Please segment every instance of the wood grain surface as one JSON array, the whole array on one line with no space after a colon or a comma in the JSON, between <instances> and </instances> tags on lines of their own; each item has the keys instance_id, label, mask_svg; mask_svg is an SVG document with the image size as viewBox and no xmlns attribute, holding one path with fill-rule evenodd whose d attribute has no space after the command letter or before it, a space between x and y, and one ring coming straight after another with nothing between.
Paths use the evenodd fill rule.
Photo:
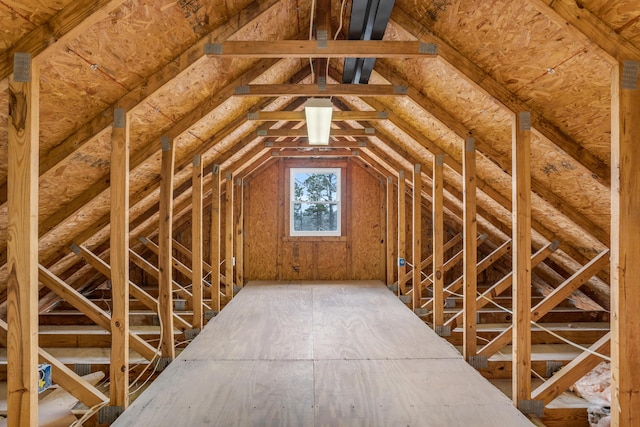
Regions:
<instances>
[{"instance_id":1,"label":"wood grain surface","mask_svg":"<svg viewBox=\"0 0 640 427\"><path fill-rule=\"evenodd\" d=\"M378 281L338 282L254 282L249 283L135 402L116 421L113 426L379 426L515 426L532 425L512 405L510 400L465 362L455 348L440 338Z\"/></svg>"}]
</instances>

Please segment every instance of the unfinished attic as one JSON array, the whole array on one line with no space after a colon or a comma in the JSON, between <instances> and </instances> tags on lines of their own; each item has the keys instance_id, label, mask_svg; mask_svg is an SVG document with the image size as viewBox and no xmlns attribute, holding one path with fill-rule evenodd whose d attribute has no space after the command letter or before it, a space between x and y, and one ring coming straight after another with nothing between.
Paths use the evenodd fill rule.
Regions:
<instances>
[{"instance_id":1,"label":"unfinished attic","mask_svg":"<svg viewBox=\"0 0 640 427\"><path fill-rule=\"evenodd\" d=\"M636 0L228 0L0 0L0 344L0 425L233 426L640 426L640 171L640 3Z\"/></svg>"}]
</instances>

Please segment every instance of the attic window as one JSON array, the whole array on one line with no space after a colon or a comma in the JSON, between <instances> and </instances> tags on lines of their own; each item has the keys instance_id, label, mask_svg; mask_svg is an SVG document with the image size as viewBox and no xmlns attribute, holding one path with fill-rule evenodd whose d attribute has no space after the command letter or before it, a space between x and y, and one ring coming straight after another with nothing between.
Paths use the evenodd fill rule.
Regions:
<instances>
[{"instance_id":1,"label":"attic window","mask_svg":"<svg viewBox=\"0 0 640 427\"><path fill-rule=\"evenodd\" d=\"M290 236L341 236L341 190L340 185L341 181L340 168L290 168Z\"/></svg>"}]
</instances>

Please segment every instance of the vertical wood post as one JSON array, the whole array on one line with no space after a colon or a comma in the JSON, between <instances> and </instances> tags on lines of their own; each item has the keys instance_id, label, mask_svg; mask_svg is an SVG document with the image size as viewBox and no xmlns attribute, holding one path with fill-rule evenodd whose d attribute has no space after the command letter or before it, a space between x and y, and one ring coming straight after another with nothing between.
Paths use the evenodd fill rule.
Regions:
<instances>
[{"instance_id":1,"label":"vertical wood post","mask_svg":"<svg viewBox=\"0 0 640 427\"><path fill-rule=\"evenodd\" d=\"M112 306L111 321L111 332L110 405L124 409L128 406L129 378L129 125L125 109L115 108L114 113L114 120L112 128L110 173L111 177L110 250Z\"/></svg>"},{"instance_id":2,"label":"vertical wood post","mask_svg":"<svg viewBox=\"0 0 640 427\"><path fill-rule=\"evenodd\" d=\"M612 333L611 352L612 366L611 403L612 427L628 427L640 425L640 376L636 375L640 367L640 341L636 335L640 329L640 288L637 283L640 276L640 246L637 241L640 233L640 179L638 168L640 164L640 93L639 70L640 62L637 57L635 61L625 61L614 67L612 78L612 108L611 203L612 207L611 220L611 329Z\"/></svg>"},{"instance_id":3,"label":"vertical wood post","mask_svg":"<svg viewBox=\"0 0 640 427\"><path fill-rule=\"evenodd\" d=\"M421 165L415 163L413 173L413 190L412 235L412 251L413 273L412 277L413 287L413 310L415 311L421 307L422 288L421 284L422 280L421 270L422 254L421 256L422 211L421 207L422 191Z\"/></svg>"},{"instance_id":4,"label":"vertical wood post","mask_svg":"<svg viewBox=\"0 0 640 427\"><path fill-rule=\"evenodd\" d=\"M202 275L203 257L202 217L203 211L203 175L202 164L200 155L196 155L193 160L192 181L192 275L193 315L192 325L194 329L202 329L203 325L203 273Z\"/></svg>"},{"instance_id":5,"label":"vertical wood post","mask_svg":"<svg viewBox=\"0 0 640 427\"><path fill-rule=\"evenodd\" d=\"M158 240L159 252L158 260L159 280L159 303L160 309L159 316L162 324L161 351L164 365L175 358L173 326L172 269L172 233L173 199L173 179L175 152L173 148L173 141L164 135L161 139L162 151L160 185L159 215L160 219Z\"/></svg>"},{"instance_id":6,"label":"vertical wood post","mask_svg":"<svg viewBox=\"0 0 640 427\"><path fill-rule=\"evenodd\" d=\"M14 73L9 80L8 159L7 195L8 199L7 250L7 321L8 325L7 340L8 374L8 426L38 425L38 393L37 389L38 371L38 192L39 170L39 68L31 61L31 54L17 52L14 56Z\"/></svg>"},{"instance_id":7,"label":"vertical wood post","mask_svg":"<svg viewBox=\"0 0 640 427\"><path fill-rule=\"evenodd\" d=\"M464 296L463 305L464 309L463 320L464 325L463 336L463 354L466 360L476 355L476 300L477 278L476 268L477 258L477 239L476 202L476 172L474 138L466 138L463 153L463 234L463 246Z\"/></svg>"},{"instance_id":8,"label":"vertical wood post","mask_svg":"<svg viewBox=\"0 0 640 427\"><path fill-rule=\"evenodd\" d=\"M218 313L220 310L220 263L221 259L220 252L220 235L221 237L220 226L220 165L213 165L212 180L212 200L211 223L211 276L211 283L212 309Z\"/></svg>"},{"instance_id":9,"label":"vertical wood post","mask_svg":"<svg viewBox=\"0 0 640 427\"><path fill-rule=\"evenodd\" d=\"M395 282L394 269L395 262L394 253L394 231L395 225L393 221L394 218L393 213L394 203L393 190L394 186L393 181L393 176L388 176L386 184L386 269L387 285L391 285Z\"/></svg>"},{"instance_id":10,"label":"vertical wood post","mask_svg":"<svg viewBox=\"0 0 640 427\"><path fill-rule=\"evenodd\" d=\"M234 261L233 250L234 237L233 216L233 178L231 173L227 171L226 176L225 209L226 211L225 224L225 267L226 289L225 293L227 297L227 302L233 298Z\"/></svg>"},{"instance_id":11,"label":"vertical wood post","mask_svg":"<svg viewBox=\"0 0 640 427\"><path fill-rule=\"evenodd\" d=\"M401 170L398 175L399 176L398 187L398 271L398 279L399 293L402 295L406 294L406 266L405 262L406 258L406 190L405 173Z\"/></svg>"},{"instance_id":12,"label":"vertical wood post","mask_svg":"<svg viewBox=\"0 0 640 427\"><path fill-rule=\"evenodd\" d=\"M530 159L531 121L529 112L520 112L515 115L512 130L512 188L513 270L513 308L512 387L512 398L516 407L523 408L522 403L531 399L531 286L531 182Z\"/></svg>"},{"instance_id":13,"label":"vertical wood post","mask_svg":"<svg viewBox=\"0 0 640 427\"><path fill-rule=\"evenodd\" d=\"M444 324L444 219L443 196L443 176L444 154L439 154L433 156L432 220L433 235L432 239L433 291L433 321L434 329L441 328Z\"/></svg>"},{"instance_id":14,"label":"vertical wood post","mask_svg":"<svg viewBox=\"0 0 640 427\"><path fill-rule=\"evenodd\" d=\"M236 265L235 266L235 283L240 288L244 285L243 268L244 270L243 261L243 184L243 180L240 178L236 178L236 185L234 197L234 227L235 231L234 242L234 249Z\"/></svg>"}]
</instances>

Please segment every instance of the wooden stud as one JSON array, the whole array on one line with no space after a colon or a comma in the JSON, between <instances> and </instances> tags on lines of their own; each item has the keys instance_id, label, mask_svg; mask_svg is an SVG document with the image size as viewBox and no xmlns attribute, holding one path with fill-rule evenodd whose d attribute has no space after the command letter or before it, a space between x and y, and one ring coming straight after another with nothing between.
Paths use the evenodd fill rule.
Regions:
<instances>
[{"instance_id":1,"label":"wooden stud","mask_svg":"<svg viewBox=\"0 0 640 427\"><path fill-rule=\"evenodd\" d=\"M394 267L396 263L394 255L394 231L395 227L394 218L394 189L393 176L387 176L386 187L386 269L387 285L391 285L395 282Z\"/></svg>"},{"instance_id":2,"label":"wooden stud","mask_svg":"<svg viewBox=\"0 0 640 427\"><path fill-rule=\"evenodd\" d=\"M413 309L414 311L421 307L422 289L422 271L421 267L422 255L421 235L422 231L422 189L421 168L421 164L415 164L413 172L413 207L412 216L413 220L412 225L412 252L413 272L412 278L413 288Z\"/></svg>"},{"instance_id":3,"label":"wooden stud","mask_svg":"<svg viewBox=\"0 0 640 427\"><path fill-rule=\"evenodd\" d=\"M278 173L279 181L284 184L278 185L278 196L277 215L277 226L278 236L282 236L288 235L288 222L285 221L285 217L288 219L288 215L284 216L286 211L288 212L285 198L286 191L289 187L289 175L286 171L283 159L278 159ZM284 276L284 261L283 238L278 237L277 242L277 263L276 267L278 280L282 280Z\"/></svg>"},{"instance_id":4,"label":"wooden stud","mask_svg":"<svg viewBox=\"0 0 640 427\"><path fill-rule=\"evenodd\" d=\"M640 57L632 61L625 61L613 67L612 78L612 139L611 168L612 172L611 205L611 298L612 366L611 403L612 425L622 427L640 425L640 376L634 374L640 370L640 342L637 338L637 332L640 328L640 311L637 306L640 299L640 288L637 283L640 276L640 246L637 239L640 234L640 182L638 168L640 161L640 101L640 82L639 77Z\"/></svg>"},{"instance_id":5,"label":"wooden stud","mask_svg":"<svg viewBox=\"0 0 640 427\"><path fill-rule=\"evenodd\" d=\"M162 326L161 343L160 347L162 356L165 360L172 361L175 357L173 326L173 318L172 241L173 204L173 182L175 153L172 140L165 136L161 138L162 152L161 163L159 207L159 234L158 241L159 251L158 260L159 282L159 299L160 311L159 315Z\"/></svg>"},{"instance_id":6,"label":"wooden stud","mask_svg":"<svg viewBox=\"0 0 640 427\"><path fill-rule=\"evenodd\" d=\"M234 197L234 235L235 271L236 275L235 280L236 285L240 288L244 285L243 268L243 191L243 180L240 178L236 178L235 192Z\"/></svg>"},{"instance_id":7,"label":"wooden stud","mask_svg":"<svg viewBox=\"0 0 640 427\"><path fill-rule=\"evenodd\" d=\"M444 209L443 205L444 163L444 158L443 154L433 155L432 203L432 230L433 235L432 239L433 273L433 324L434 328L444 325L444 273L443 269L444 261Z\"/></svg>"},{"instance_id":8,"label":"wooden stud","mask_svg":"<svg viewBox=\"0 0 640 427\"><path fill-rule=\"evenodd\" d=\"M114 123L112 129L111 141L112 145L110 169L111 179L111 215L110 238L111 287L112 302L111 323L112 338L110 368L110 405L126 409L129 403L129 250L129 121L125 110L117 108L114 111Z\"/></svg>"},{"instance_id":9,"label":"wooden stud","mask_svg":"<svg viewBox=\"0 0 640 427\"><path fill-rule=\"evenodd\" d=\"M14 58L14 73L9 80L8 159L7 193L8 197L7 230L7 313L8 330L7 349L8 371L7 390L8 426L38 425L38 217L39 110L39 69L28 53L15 53Z\"/></svg>"},{"instance_id":10,"label":"wooden stud","mask_svg":"<svg viewBox=\"0 0 640 427\"><path fill-rule=\"evenodd\" d=\"M227 295L228 300L233 299L234 257L233 245L234 243L234 230L233 203L234 199L233 194L233 177L231 173L227 171L226 176L225 205L225 277L227 277L225 294Z\"/></svg>"},{"instance_id":11,"label":"wooden stud","mask_svg":"<svg viewBox=\"0 0 640 427\"><path fill-rule=\"evenodd\" d=\"M193 315L192 325L194 329L202 329L203 325L203 242L202 230L203 222L203 169L200 155L196 155L193 160L192 181L192 219L191 223L192 233L192 275Z\"/></svg>"},{"instance_id":12,"label":"wooden stud","mask_svg":"<svg viewBox=\"0 0 640 427\"><path fill-rule=\"evenodd\" d=\"M211 275L212 297L212 309L218 313L220 310L220 247L221 234L220 225L220 168L217 164L213 166L211 187L212 191L211 229L210 243L211 245ZM225 276L225 281L229 280Z\"/></svg>"},{"instance_id":13,"label":"wooden stud","mask_svg":"<svg viewBox=\"0 0 640 427\"><path fill-rule=\"evenodd\" d=\"M513 327L512 370L512 399L516 407L521 407L520 402L530 400L531 394L531 265L531 178L530 159L531 121L529 112L520 112L515 115L512 127L512 208L513 252L513 284L512 288L513 312L512 323Z\"/></svg>"},{"instance_id":14,"label":"wooden stud","mask_svg":"<svg viewBox=\"0 0 640 427\"><path fill-rule=\"evenodd\" d=\"M464 343L463 354L466 360L475 355L477 346L476 341L476 303L475 305L477 286L477 252L476 237L477 231L476 208L476 172L474 138L467 138L464 143L463 158L463 207L464 237L463 241L464 251L464 303L463 328Z\"/></svg>"},{"instance_id":15,"label":"wooden stud","mask_svg":"<svg viewBox=\"0 0 640 427\"><path fill-rule=\"evenodd\" d=\"M399 293L402 295L406 294L406 212L406 189L405 174L403 170L398 171L398 271L398 279Z\"/></svg>"},{"instance_id":16,"label":"wooden stud","mask_svg":"<svg viewBox=\"0 0 640 427\"><path fill-rule=\"evenodd\" d=\"M327 40L326 46L320 47L318 41L312 40L288 40L266 41L260 41L227 41L217 44L209 44L205 46L205 53L213 57L233 56L231 57L269 58L331 58L335 57L344 58L348 57L363 58L399 58L422 57L436 57L437 46L414 41L342 40Z\"/></svg>"}]
</instances>

